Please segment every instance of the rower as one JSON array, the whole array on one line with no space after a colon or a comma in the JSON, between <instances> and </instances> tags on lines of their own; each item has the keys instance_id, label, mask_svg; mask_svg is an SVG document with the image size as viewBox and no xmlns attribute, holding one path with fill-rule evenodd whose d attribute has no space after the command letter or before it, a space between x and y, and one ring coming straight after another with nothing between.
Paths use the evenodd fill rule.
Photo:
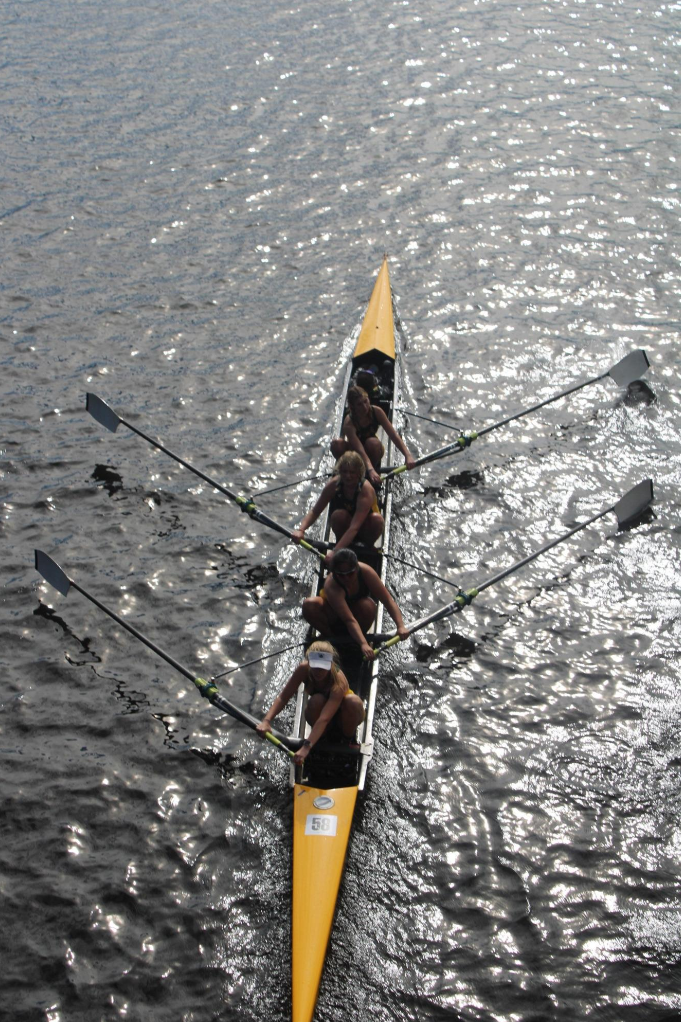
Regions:
<instances>
[{"instance_id":1,"label":"rower","mask_svg":"<svg viewBox=\"0 0 681 1022\"><path fill-rule=\"evenodd\" d=\"M304 600L302 610L303 618L323 635L329 636L338 632L339 625L344 625L350 636L359 646L364 657L369 660L374 659L374 651L365 636L374 621L378 601L383 604L395 623L397 634L401 640L408 638L409 632L404 623L400 609L374 569L367 564L359 562L354 550L344 548L333 554L331 571L319 596L310 597Z\"/></svg>"},{"instance_id":2,"label":"rower","mask_svg":"<svg viewBox=\"0 0 681 1022\"><path fill-rule=\"evenodd\" d=\"M307 722L311 727L311 731L294 757L294 763L300 765L320 738L329 731L330 725L336 723L343 738L354 740L357 729L364 719L364 706L362 700L350 690L347 678L340 668L338 654L331 644L323 640L317 640L309 646L304 660L297 666L263 718L257 726L255 731L262 737L272 730L272 721L284 708L303 683L308 695L305 712Z\"/></svg>"},{"instance_id":3,"label":"rower","mask_svg":"<svg viewBox=\"0 0 681 1022\"><path fill-rule=\"evenodd\" d=\"M342 436L331 441L331 451L337 459L347 451L356 451L360 456L365 466L366 475L370 483L375 486L380 485L381 480L379 470L384 451L383 445L377 435L379 428L383 429L387 435L404 456L407 469L414 468L415 460L383 410L379 405L372 404L369 396L365 390L357 385L349 388L347 395L348 413L343 420Z\"/></svg>"},{"instance_id":4,"label":"rower","mask_svg":"<svg viewBox=\"0 0 681 1022\"><path fill-rule=\"evenodd\" d=\"M352 382L355 386L359 387L366 391L369 397L371 404L381 404L383 395L375 369L372 367L363 367L358 370L355 375Z\"/></svg>"},{"instance_id":5,"label":"rower","mask_svg":"<svg viewBox=\"0 0 681 1022\"><path fill-rule=\"evenodd\" d=\"M333 477L324 487L314 506L304 517L298 529L292 531L292 541L299 543L308 528L313 524L328 504L330 511L330 524L336 538L335 550L347 547L357 539L368 545L373 545L382 534L384 526L383 516L379 513L376 493L372 485L366 480L364 463L359 454L353 451L348 451L340 457ZM333 555L330 551L325 558L325 566L330 568Z\"/></svg>"}]
</instances>

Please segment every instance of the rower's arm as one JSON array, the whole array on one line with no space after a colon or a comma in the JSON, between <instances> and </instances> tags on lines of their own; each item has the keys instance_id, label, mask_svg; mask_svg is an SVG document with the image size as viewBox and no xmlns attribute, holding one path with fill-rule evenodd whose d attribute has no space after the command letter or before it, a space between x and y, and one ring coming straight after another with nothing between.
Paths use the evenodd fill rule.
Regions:
<instances>
[{"instance_id":1,"label":"rower's arm","mask_svg":"<svg viewBox=\"0 0 681 1022\"><path fill-rule=\"evenodd\" d=\"M379 423L393 443L400 451L405 458L405 462L410 463L414 460L403 440L397 432L385 413L382 408L376 406L374 410Z\"/></svg>"},{"instance_id":2,"label":"rower's arm","mask_svg":"<svg viewBox=\"0 0 681 1022\"><path fill-rule=\"evenodd\" d=\"M275 698L272 704L260 723L259 730L262 725L269 724L270 727L264 727L264 730L271 730L271 723L278 714L283 710L297 690L299 686L304 680L306 669L302 664L299 664L281 691Z\"/></svg>"},{"instance_id":3,"label":"rower's arm","mask_svg":"<svg viewBox=\"0 0 681 1022\"><path fill-rule=\"evenodd\" d=\"M335 580L329 579L325 586L328 601L330 606L347 630L352 639L359 645L364 655L373 651L348 605L344 595L338 594L335 590L336 585Z\"/></svg>"},{"instance_id":4,"label":"rower's arm","mask_svg":"<svg viewBox=\"0 0 681 1022\"><path fill-rule=\"evenodd\" d=\"M326 484L312 509L306 514L302 520L297 532L304 533L318 518L330 501L336 485L336 479L335 477Z\"/></svg>"},{"instance_id":5,"label":"rower's arm","mask_svg":"<svg viewBox=\"0 0 681 1022\"><path fill-rule=\"evenodd\" d=\"M394 622L396 626L398 633L406 628L401 612L395 600L378 575L370 566L364 564L363 569L364 576L372 596L384 605Z\"/></svg>"}]
</instances>

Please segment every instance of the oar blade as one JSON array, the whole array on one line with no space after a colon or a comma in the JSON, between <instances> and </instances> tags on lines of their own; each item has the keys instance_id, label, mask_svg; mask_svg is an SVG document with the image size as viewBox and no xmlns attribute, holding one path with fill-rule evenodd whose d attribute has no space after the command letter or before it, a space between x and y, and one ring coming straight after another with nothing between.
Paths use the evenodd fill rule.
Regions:
<instances>
[{"instance_id":1,"label":"oar blade","mask_svg":"<svg viewBox=\"0 0 681 1022\"><path fill-rule=\"evenodd\" d=\"M122 421L116 413L101 399L93 393L86 393L86 410L103 426L110 431L115 433L118 426Z\"/></svg>"},{"instance_id":2,"label":"oar blade","mask_svg":"<svg viewBox=\"0 0 681 1022\"><path fill-rule=\"evenodd\" d=\"M646 352L640 349L630 353L614 366L610 369L608 374L619 387L626 387L643 376L650 365Z\"/></svg>"},{"instance_id":3,"label":"oar blade","mask_svg":"<svg viewBox=\"0 0 681 1022\"><path fill-rule=\"evenodd\" d=\"M36 549L35 552L35 568L49 584L64 596L67 596L71 585L70 579L56 562L44 552Z\"/></svg>"},{"instance_id":4,"label":"oar blade","mask_svg":"<svg viewBox=\"0 0 681 1022\"><path fill-rule=\"evenodd\" d=\"M653 485L652 480L646 479L635 486L622 497L612 509L616 515L620 527L640 517L653 500Z\"/></svg>"}]
</instances>

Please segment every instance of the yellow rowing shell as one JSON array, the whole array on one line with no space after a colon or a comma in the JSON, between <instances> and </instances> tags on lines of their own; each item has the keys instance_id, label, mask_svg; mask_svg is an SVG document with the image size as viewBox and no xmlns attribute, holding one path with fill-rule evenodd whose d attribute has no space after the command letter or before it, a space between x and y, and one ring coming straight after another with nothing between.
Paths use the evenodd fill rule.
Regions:
<instances>
[{"instance_id":1,"label":"yellow rowing shell","mask_svg":"<svg viewBox=\"0 0 681 1022\"><path fill-rule=\"evenodd\" d=\"M359 784L324 789L301 783L294 784L292 946L292 1022L311 1022L314 1011L341 882ZM395 361L396 355L392 299L387 258L384 258L370 297L353 355L353 366L379 364L388 359Z\"/></svg>"},{"instance_id":2,"label":"yellow rowing shell","mask_svg":"<svg viewBox=\"0 0 681 1022\"><path fill-rule=\"evenodd\" d=\"M310 1022L313 1014L335 910L337 895L341 880L357 794L358 786L323 790L296 784L294 788L292 953L292 1022Z\"/></svg>"}]
</instances>

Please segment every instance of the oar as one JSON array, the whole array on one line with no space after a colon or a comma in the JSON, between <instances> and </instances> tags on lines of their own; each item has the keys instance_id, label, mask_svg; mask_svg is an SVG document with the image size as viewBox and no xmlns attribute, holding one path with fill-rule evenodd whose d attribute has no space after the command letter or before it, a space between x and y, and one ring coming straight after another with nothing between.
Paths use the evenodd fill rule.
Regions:
<instances>
[{"instance_id":1,"label":"oar","mask_svg":"<svg viewBox=\"0 0 681 1022\"><path fill-rule=\"evenodd\" d=\"M429 615L417 621L408 628L409 636L430 624L462 611L482 591L499 582L552 548L556 546L611 512L616 514L619 528L638 518L646 509L653 499L653 488L652 481L648 479L641 482L621 497L617 503L607 508L553 540L477 586L466 591L460 590L458 596L450 603ZM377 647L376 654L400 641L399 636L395 634Z\"/></svg>"},{"instance_id":2,"label":"oar","mask_svg":"<svg viewBox=\"0 0 681 1022\"><path fill-rule=\"evenodd\" d=\"M162 452L168 455L188 470L208 483L229 498L254 520L290 539L294 538L292 531L279 523L258 509L252 500L238 495L204 473L129 422L119 416L114 410L95 394L89 392L86 396L86 409L99 423L112 432L116 432L117 427L122 424ZM323 554L305 539L299 541L300 546L323 559Z\"/></svg>"},{"instance_id":3,"label":"oar","mask_svg":"<svg viewBox=\"0 0 681 1022\"><path fill-rule=\"evenodd\" d=\"M472 431L467 435L462 434L453 442L415 461L414 469L458 452L471 445L472 441L488 433L537 410L547 405L610 376L618 386L625 387L641 377L646 371L650 364L645 351L641 349L631 352L605 373L575 385L545 400L500 421L476 431ZM401 465L389 471L385 478L406 471L406 465Z\"/></svg>"},{"instance_id":4,"label":"oar","mask_svg":"<svg viewBox=\"0 0 681 1022\"><path fill-rule=\"evenodd\" d=\"M75 589L174 668L195 684L202 696L208 699L214 706L255 731L259 722L255 717L233 704L220 694L213 682L198 677L168 654L68 576L56 562L41 550L35 550L35 567L47 582L66 597L71 587ZM302 740L282 735L277 732L266 732L264 737L289 756L293 756L291 749L298 750Z\"/></svg>"}]
</instances>

